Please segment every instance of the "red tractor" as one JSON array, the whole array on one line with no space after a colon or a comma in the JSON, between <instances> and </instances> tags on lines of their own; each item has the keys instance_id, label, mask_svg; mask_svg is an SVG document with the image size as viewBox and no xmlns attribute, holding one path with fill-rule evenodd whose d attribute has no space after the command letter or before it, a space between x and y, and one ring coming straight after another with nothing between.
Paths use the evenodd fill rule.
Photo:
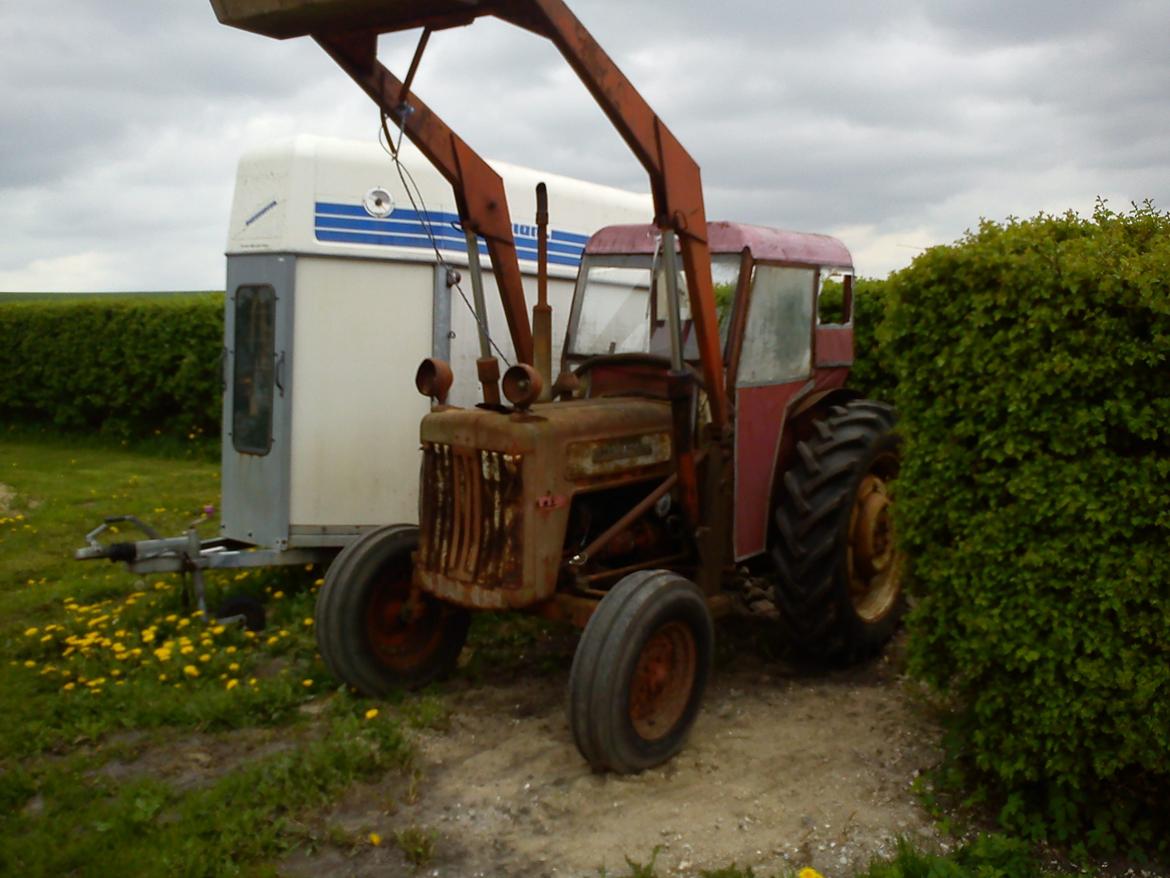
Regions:
<instances>
[{"instance_id":1,"label":"red tractor","mask_svg":"<svg viewBox=\"0 0 1170 878\"><path fill-rule=\"evenodd\" d=\"M890 486L898 471L898 444L891 407L861 398L844 386L852 360L852 261L835 238L706 220L697 165L561 0L211 0L221 21L272 36L311 34L378 104L385 120L411 139L452 183L468 243L468 265L482 314L478 238L485 240L518 362L500 377L484 331L479 371L485 402L469 410L444 404L452 373L442 361L424 361L415 382L435 403L421 425L420 522L372 529L344 549L329 568L315 614L321 654L335 675L368 695L434 680L455 666L474 610L522 610L584 626L570 675L569 718L577 748L595 769L632 773L665 761L679 751L699 709L713 654L713 619L740 607L738 570L764 559L775 573L774 601L786 633L808 652L837 662L870 654L888 640L902 608L902 560L893 540ZM652 224L603 228L590 238L581 263L559 375L552 381L548 306L541 294L530 330L507 206L499 176L411 92L410 85L432 30L466 24L483 15L494 15L553 41L649 172L656 213ZM406 81L397 80L375 57L378 33L423 28ZM843 297L830 320L822 295L827 287Z\"/></svg>"}]
</instances>

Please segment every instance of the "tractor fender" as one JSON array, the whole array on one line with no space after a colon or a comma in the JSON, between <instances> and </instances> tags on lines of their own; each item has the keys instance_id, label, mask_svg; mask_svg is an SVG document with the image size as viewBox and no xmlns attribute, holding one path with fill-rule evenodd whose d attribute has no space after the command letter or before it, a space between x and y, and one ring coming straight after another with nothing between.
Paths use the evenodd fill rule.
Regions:
<instances>
[{"instance_id":1,"label":"tractor fender","mask_svg":"<svg viewBox=\"0 0 1170 878\"><path fill-rule=\"evenodd\" d=\"M773 481L769 495L769 509L774 509L778 499L778 492L796 451L796 444L810 428L811 422L831 408L863 397L861 393L850 388L838 387L819 390L794 397L786 410L783 430L777 450L773 468Z\"/></svg>"}]
</instances>

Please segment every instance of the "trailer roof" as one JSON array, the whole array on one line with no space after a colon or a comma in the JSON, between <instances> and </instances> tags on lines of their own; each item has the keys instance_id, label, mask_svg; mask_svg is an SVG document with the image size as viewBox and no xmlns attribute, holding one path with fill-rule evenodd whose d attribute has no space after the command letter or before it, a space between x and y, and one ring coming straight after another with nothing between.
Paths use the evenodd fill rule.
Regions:
<instances>
[{"instance_id":1,"label":"trailer roof","mask_svg":"<svg viewBox=\"0 0 1170 878\"><path fill-rule=\"evenodd\" d=\"M781 230L745 224L725 222L710 222L708 226L708 241L712 254L738 254L747 246L756 260L773 261L852 270L852 260L849 251L841 241L830 236ZM598 231L589 240L585 249L585 254L609 254L654 253L660 230L651 224L609 226Z\"/></svg>"}]
</instances>

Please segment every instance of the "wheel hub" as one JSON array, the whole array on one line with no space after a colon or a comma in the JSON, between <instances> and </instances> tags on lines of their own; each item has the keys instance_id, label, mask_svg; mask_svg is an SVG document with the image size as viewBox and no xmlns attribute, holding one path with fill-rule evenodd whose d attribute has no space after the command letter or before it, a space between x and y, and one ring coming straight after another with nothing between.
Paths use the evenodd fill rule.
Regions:
<instances>
[{"instance_id":1,"label":"wheel hub","mask_svg":"<svg viewBox=\"0 0 1170 878\"><path fill-rule=\"evenodd\" d=\"M651 742L666 736L682 717L689 701L697 670L697 650L693 635L688 626L681 622L676 621L668 623L657 630L644 645L631 680L628 711L631 721L640 737Z\"/></svg>"},{"instance_id":2,"label":"wheel hub","mask_svg":"<svg viewBox=\"0 0 1170 878\"><path fill-rule=\"evenodd\" d=\"M875 462L875 471L867 475L859 485L851 515L847 561L851 600L858 615L867 622L875 622L889 613L895 606L901 589L902 567L900 554L897 550L892 517L892 501L886 479L880 475L882 460Z\"/></svg>"}]
</instances>

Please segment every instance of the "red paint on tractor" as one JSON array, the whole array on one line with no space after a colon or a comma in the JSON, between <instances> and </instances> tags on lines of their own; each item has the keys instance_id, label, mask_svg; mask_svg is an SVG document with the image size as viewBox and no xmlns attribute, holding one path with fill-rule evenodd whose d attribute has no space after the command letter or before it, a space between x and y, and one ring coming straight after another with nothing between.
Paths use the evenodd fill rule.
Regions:
<instances>
[{"instance_id":1,"label":"red paint on tractor","mask_svg":"<svg viewBox=\"0 0 1170 878\"><path fill-rule=\"evenodd\" d=\"M766 548L771 511L774 468L787 409L792 399L809 382L802 380L785 384L738 388L736 401L735 518L734 556L738 560L760 553Z\"/></svg>"}]
</instances>

